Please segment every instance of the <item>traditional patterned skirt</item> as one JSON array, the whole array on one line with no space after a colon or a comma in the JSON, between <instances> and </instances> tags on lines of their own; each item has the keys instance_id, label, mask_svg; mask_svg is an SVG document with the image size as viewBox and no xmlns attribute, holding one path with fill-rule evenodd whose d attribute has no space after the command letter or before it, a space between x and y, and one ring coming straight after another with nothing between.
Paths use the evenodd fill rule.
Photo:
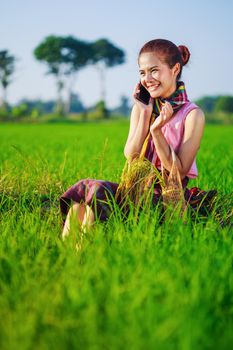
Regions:
<instances>
[{"instance_id":1,"label":"traditional patterned skirt","mask_svg":"<svg viewBox=\"0 0 233 350\"><path fill-rule=\"evenodd\" d=\"M98 217L99 221L106 221L109 217L115 204L120 207L122 206L122 200L119 195L115 201L115 195L118 187L118 183L102 180L91 179L87 178L79 181L72 186L65 192L64 192L60 198L60 208L63 220L65 223L66 216L70 207L73 203L83 203L91 207L93 211ZM160 184L156 183L154 186L152 198L152 205L156 206L161 199L162 191ZM184 189L185 199L186 197L187 201L190 195L190 191L186 187L189 181L188 177L185 177L182 182L182 185Z\"/></svg>"}]
</instances>

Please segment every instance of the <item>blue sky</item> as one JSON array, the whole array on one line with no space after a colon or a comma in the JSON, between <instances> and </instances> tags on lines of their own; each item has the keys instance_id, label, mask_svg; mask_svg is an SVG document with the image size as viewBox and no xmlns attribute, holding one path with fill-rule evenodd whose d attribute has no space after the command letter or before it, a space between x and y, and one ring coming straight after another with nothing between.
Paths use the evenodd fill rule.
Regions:
<instances>
[{"instance_id":1,"label":"blue sky","mask_svg":"<svg viewBox=\"0 0 233 350\"><path fill-rule=\"evenodd\" d=\"M70 35L89 41L94 41L100 38L107 38L117 46L125 50L127 60L125 64L108 70L106 78L107 92L107 103L110 108L118 105L121 95L131 96L134 86L139 78L137 62L137 55L142 45L149 40L157 38L163 38L173 41L176 45L183 44L189 48L191 55L189 63L183 70L183 76L190 100L208 95L225 94L233 94L233 75L232 71L233 53L232 37L233 33L233 2L229 0L162 1L150 0L139 1L135 0L96 0L91 1L67 0L23 0L19 1L1 0L0 41L0 50L7 49L18 58L17 67L13 82L8 91L9 102L14 103L23 98L40 98L47 100L55 97L55 87L53 77L45 75L46 67L35 60L32 53L34 48L48 35ZM86 105L91 105L100 99L100 84L97 71L92 66L80 72L74 89Z\"/></svg>"}]
</instances>

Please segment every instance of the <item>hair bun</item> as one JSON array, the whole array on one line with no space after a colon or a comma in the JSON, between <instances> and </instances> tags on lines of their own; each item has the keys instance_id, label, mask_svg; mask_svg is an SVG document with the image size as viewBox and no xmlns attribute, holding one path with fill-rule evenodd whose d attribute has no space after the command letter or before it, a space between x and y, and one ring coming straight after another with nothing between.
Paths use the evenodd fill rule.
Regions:
<instances>
[{"instance_id":1,"label":"hair bun","mask_svg":"<svg viewBox=\"0 0 233 350\"><path fill-rule=\"evenodd\" d=\"M181 54L182 59L183 63L183 65L186 65L188 62L190 57L190 53L189 49L185 46L183 45L179 45L178 48Z\"/></svg>"}]
</instances>

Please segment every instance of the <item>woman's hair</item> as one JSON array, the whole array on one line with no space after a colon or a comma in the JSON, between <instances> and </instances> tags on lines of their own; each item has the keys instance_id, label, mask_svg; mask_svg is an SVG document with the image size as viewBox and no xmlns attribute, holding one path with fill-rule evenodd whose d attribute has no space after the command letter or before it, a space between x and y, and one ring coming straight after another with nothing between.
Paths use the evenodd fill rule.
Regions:
<instances>
[{"instance_id":1,"label":"woman's hair","mask_svg":"<svg viewBox=\"0 0 233 350\"><path fill-rule=\"evenodd\" d=\"M181 76L182 72L182 67L188 63L190 57L190 53L187 47L183 45L179 45L178 47L172 42L168 40L164 39L155 39L146 43L140 50L138 58L139 58L141 54L154 52L155 53L160 57L161 61L165 63L171 68L177 63L180 63L180 71L177 76L177 80L179 80Z\"/></svg>"}]
</instances>

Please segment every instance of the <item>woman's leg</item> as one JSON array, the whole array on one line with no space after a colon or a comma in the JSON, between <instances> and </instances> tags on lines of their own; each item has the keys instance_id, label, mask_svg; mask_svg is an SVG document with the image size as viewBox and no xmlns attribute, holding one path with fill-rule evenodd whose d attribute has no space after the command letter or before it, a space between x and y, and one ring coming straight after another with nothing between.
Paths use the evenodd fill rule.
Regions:
<instances>
[{"instance_id":1,"label":"woman's leg","mask_svg":"<svg viewBox=\"0 0 233 350\"><path fill-rule=\"evenodd\" d=\"M85 212L81 227L82 231L85 232L86 232L86 229L91 228L89 227L93 226L95 218L94 217L94 213L90 206L86 205L85 208Z\"/></svg>"},{"instance_id":2,"label":"woman's leg","mask_svg":"<svg viewBox=\"0 0 233 350\"><path fill-rule=\"evenodd\" d=\"M62 239L64 239L68 236L70 232L71 222L73 221L78 224L81 225L85 214L85 207L84 203L75 203L69 210L67 215L63 229L62 235Z\"/></svg>"},{"instance_id":3,"label":"woman's leg","mask_svg":"<svg viewBox=\"0 0 233 350\"><path fill-rule=\"evenodd\" d=\"M62 234L62 238L63 240L69 235L72 222L78 227L76 228L81 230L80 231L86 232L86 228L89 228L94 222L94 214L91 208L83 203L75 203L69 210L68 214L67 215Z\"/></svg>"}]
</instances>

